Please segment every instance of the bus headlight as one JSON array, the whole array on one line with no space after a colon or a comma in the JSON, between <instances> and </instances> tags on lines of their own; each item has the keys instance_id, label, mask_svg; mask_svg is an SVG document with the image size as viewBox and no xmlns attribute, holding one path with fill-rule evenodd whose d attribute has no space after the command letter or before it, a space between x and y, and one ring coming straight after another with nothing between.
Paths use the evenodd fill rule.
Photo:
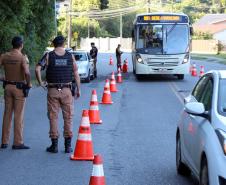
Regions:
<instances>
[{"instance_id":1,"label":"bus headlight","mask_svg":"<svg viewBox=\"0 0 226 185\"><path fill-rule=\"evenodd\" d=\"M143 60L139 54L136 55L137 62L139 62L139 63L143 64Z\"/></svg>"},{"instance_id":2,"label":"bus headlight","mask_svg":"<svg viewBox=\"0 0 226 185\"><path fill-rule=\"evenodd\" d=\"M226 156L226 134L223 130L219 129L218 129L215 131L219 139L219 141L221 145L223 151Z\"/></svg>"},{"instance_id":3,"label":"bus headlight","mask_svg":"<svg viewBox=\"0 0 226 185\"><path fill-rule=\"evenodd\" d=\"M189 54L186 54L183 60L182 64L184 64L188 62L189 62Z\"/></svg>"}]
</instances>

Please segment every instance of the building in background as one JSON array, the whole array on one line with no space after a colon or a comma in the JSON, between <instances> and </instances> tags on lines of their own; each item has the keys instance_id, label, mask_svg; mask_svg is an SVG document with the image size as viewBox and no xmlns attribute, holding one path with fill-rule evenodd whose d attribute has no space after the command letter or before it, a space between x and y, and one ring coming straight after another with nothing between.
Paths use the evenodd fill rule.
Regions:
<instances>
[{"instance_id":1,"label":"building in background","mask_svg":"<svg viewBox=\"0 0 226 185\"><path fill-rule=\"evenodd\" d=\"M226 45L226 14L207 14L204 16L194 24L193 25L194 31L198 33L199 32L205 33L209 33L212 34L214 39L219 40L225 47Z\"/></svg>"}]
</instances>

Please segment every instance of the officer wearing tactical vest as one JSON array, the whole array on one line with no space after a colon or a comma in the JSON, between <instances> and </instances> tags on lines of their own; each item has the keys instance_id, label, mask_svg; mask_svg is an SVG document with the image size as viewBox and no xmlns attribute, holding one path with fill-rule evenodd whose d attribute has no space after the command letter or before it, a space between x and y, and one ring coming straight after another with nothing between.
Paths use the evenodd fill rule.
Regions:
<instances>
[{"instance_id":1,"label":"officer wearing tactical vest","mask_svg":"<svg viewBox=\"0 0 226 185\"><path fill-rule=\"evenodd\" d=\"M27 56L22 54L21 51L23 48L23 39L17 36L12 39L12 44L13 48L11 51L1 55L0 60L0 66L4 68L5 76L3 82L4 93L5 107L3 120L2 133L2 141L1 148L7 148L9 142L12 117L12 114L14 114L14 140L13 144L12 149L29 149L29 147L24 145L23 138L23 122L25 103L25 99L28 95L28 92L32 85L31 84L29 66L29 62Z\"/></svg>"},{"instance_id":2,"label":"officer wearing tactical vest","mask_svg":"<svg viewBox=\"0 0 226 185\"><path fill-rule=\"evenodd\" d=\"M58 151L58 139L59 135L58 130L58 113L61 107L64 121L64 127L65 149L65 153L69 153L72 152L71 144L72 132L72 124L74 108L74 100L73 96L76 98L80 97L80 79L75 59L73 55L64 49L64 44L65 40L63 36L58 36L52 41L55 49L45 55L44 59L39 62L36 67L36 77L39 83L42 87L46 87L45 83L41 80L41 70L46 69L46 77L48 92L47 98L48 104L48 116L50 123L50 128L49 135L53 144L45 150L48 152L55 153L59 152ZM75 88L75 83L72 82L75 81L78 88Z\"/></svg>"}]
</instances>

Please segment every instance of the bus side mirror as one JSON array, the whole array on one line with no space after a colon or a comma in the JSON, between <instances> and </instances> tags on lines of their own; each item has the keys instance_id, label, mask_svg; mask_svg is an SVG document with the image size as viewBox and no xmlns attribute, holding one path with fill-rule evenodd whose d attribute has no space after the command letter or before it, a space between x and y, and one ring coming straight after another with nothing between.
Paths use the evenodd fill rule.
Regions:
<instances>
[{"instance_id":1,"label":"bus side mirror","mask_svg":"<svg viewBox=\"0 0 226 185\"><path fill-rule=\"evenodd\" d=\"M190 35L193 35L194 34L194 30L192 26L190 26Z\"/></svg>"}]
</instances>

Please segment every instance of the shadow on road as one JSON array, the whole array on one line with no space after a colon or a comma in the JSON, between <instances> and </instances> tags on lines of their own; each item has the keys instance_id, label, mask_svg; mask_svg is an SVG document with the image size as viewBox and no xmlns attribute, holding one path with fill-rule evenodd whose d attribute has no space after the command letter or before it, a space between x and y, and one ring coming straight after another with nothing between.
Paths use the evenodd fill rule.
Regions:
<instances>
[{"instance_id":1,"label":"shadow on road","mask_svg":"<svg viewBox=\"0 0 226 185\"><path fill-rule=\"evenodd\" d=\"M135 77L137 81L142 82L170 82L174 81L177 82L182 80L178 80L177 76L169 75L141 75L143 76Z\"/></svg>"}]
</instances>

